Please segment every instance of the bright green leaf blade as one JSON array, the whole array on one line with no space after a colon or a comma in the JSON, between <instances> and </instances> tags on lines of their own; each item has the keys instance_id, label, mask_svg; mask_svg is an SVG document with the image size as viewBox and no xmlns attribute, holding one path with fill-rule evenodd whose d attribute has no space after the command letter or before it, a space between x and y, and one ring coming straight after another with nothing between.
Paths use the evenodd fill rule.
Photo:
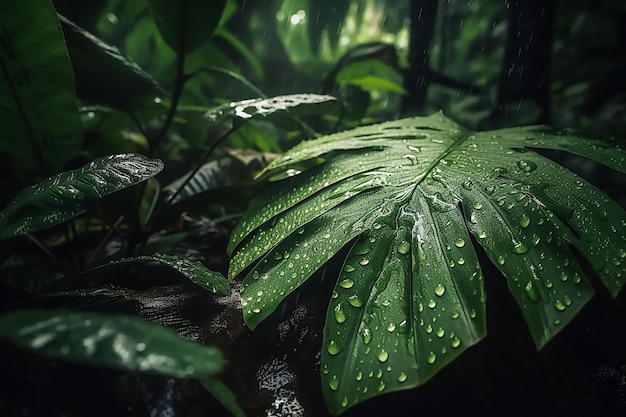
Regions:
<instances>
[{"instance_id":1,"label":"bright green leaf blade","mask_svg":"<svg viewBox=\"0 0 626 417\"><path fill-rule=\"evenodd\" d=\"M148 158L138 154L121 154L100 158L78 169L57 174L21 191L0 213L0 240L13 236L27 234L63 223L85 212L92 202L102 198L107 195L139 183L152 177L162 170L163 164L160 160Z\"/></svg>"},{"instance_id":2,"label":"bright green leaf blade","mask_svg":"<svg viewBox=\"0 0 626 417\"><path fill-rule=\"evenodd\" d=\"M82 126L77 106L73 73L55 10L49 0L27 0L18 2L7 0L1 0L0 5L4 18L0 20L0 101L2 108L0 115L0 153L9 155L19 175L30 181L62 170L66 163L78 154L82 144Z\"/></svg>"},{"instance_id":3,"label":"bright green leaf blade","mask_svg":"<svg viewBox=\"0 0 626 417\"><path fill-rule=\"evenodd\" d=\"M176 256L156 253L151 255L130 257L108 262L85 271L82 273L87 273L99 271L107 271L121 266L138 263L149 262L157 262L171 268L180 273L194 283L209 291L218 295L230 295L231 292L228 280L220 274L210 270L204 266L201 262L182 259Z\"/></svg>"},{"instance_id":4,"label":"bright green leaf blade","mask_svg":"<svg viewBox=\"0 0 626 417\"><path fill-rule=\"evenodd\" d=\"M60 16L69 54L71 58L76 80L77 94L84 100L95 103L108 105L127 110L133 102L161 89L157 82L146 72L134 62L123 56L117 48L107 44L90 33L79 27L72 22Z\"/></svg>"},{"instance_id":5,"label":"bright green leaf blade","mask_svg":"<svg viewBox=\"0 0 626 417\"><path fill-rule=\"evenodd\" d=\"M363 90L370 91L378 90L395 92L402 94L407 94L407 91L401 86L387 79L371 76L366 76L359 78L355 78L339 82L342 84L347 84L356 86L362 88Z\"/></svg>"},{"instance_id":6,"label":"bright green leaf blade","mask_svg":"<svg viewBox=\"0 0 626 417\"><path fill-rule=\"evenodd\" d=\"M322 350L322 386L327 405L333 414L339 414L351 406L381 393L414 387L427 381L451 361L485 335L485 297L481 273L460 210L440 211L416 192L411 200L402 202L402 210L379 218L372 228L363 233L348 255L328 308Z\"/></svg>"},{"instance_id":7,"label":"bright green leaf blade","mask_svg":"<svg viewBox=\"0 0 626 417\"><path fill-rule=\"evenodd\" d=\"M245 414L237 402L235 394L224 384L220 381L214 378L206 377L202 377L200 380L201 385L209 392L235 417L245 417Z\"/></svg>"},{"instance_id":8,"label":"bright green leaf blade","mask_svg":"<svg viewBox=\"0 0 626 417\"><path fill-rule=\"evenodd\" d=\"M201 377L214 374L221 370L223 359L218 349L184 339L170 329L134 316L104 314L93 312L84 312L65 310L51 310L25 309L3 314L0 318L0 336L23 349L56 359L69 361L94 366L102 366L134 371L156 373L179 378L192 377Z\"/></svg>"},{"instance_id":9,"label":"bright green leaf blade","mask_svg":"<svg viewBox=\"0 0 626 417\"><path fill-rule=\"evenodd\" d=\"M149 0L150 9L155 22L161 35L170 48L178 54L188 54L192 52L210 38L219 23L227 0L182 0L178 1L158 0Z\"/></svg>"}]
</instances>

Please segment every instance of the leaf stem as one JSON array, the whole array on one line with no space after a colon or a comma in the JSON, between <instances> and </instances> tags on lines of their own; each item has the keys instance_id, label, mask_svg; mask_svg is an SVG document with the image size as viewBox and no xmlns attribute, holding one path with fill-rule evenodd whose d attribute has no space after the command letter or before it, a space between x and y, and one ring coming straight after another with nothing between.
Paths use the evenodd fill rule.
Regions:
<instances>
[{"instance_id":1,"label":"leaf stem","mask_svg":"<svg viewBox=\"0 0 626 417\"><path fill-rule=\"evenodd\" d=\"M171 205L175 199L185 187L189 182L198 172L212 153L213 153L219 144L227 137L240 127L236 126L231 128L214 142L211 146L203 156L200 161L196 167L189 175L181 185L167 201L166 204Z\"/></svg>"}]
</instances>

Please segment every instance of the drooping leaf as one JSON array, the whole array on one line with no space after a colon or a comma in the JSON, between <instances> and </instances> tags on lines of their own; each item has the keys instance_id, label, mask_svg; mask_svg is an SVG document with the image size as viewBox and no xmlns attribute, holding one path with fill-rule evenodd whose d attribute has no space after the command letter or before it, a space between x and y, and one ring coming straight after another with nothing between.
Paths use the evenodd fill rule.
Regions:
<instances>
[{"instance_id":1,"label":"drooping leaf","mask_svg":"<svg viewBox=\"0 0 626 417\"><path fill-rule=\"evenodd\" d=\"M6 339L21 348L56 359L90 365L161 374L174 377L203 377L213 375L222 368L222 355L218 349L184 339L172 330L163 326L132 316L63 310L24 309L6 313L0 316L0 338Z\"/></svg>"},{"instance_id":2,"label":"drooping leaf","mask_svg":"<svg viewBox=\"0 0 626 417\"><path fill-rule=\"evenodd\" d=\"M160 160L148 158L138 154L118 154L97 159L78 169L57 174L21 191L0 213L0 240L41 230L60 224L85 212L92 202L112 193L142 182L162 171L163 164Z\"/></svg>"},{"instance_id":3,"label":"drooping leaf","mask_svg":"<svg viewBox=\"0 0 626 417\"><path fill-rule=\"evenodd\" d=\"M192 282L213 293L220 295L228 295L231 293L228 280L220 274L210 270L201 263L197 261L191 261L186 259L182 259L176 256L156 253L151 255L130 257L108 262L83 272L84 273L109 270L126 265L147 262L157 262L173 269L182 274Z\"/></svg>"},{"instance_id":4,"label":"drooping leaf","mask_svg":"<svg viewBox=\"0 0 626 417\"><path fill-rule=\"evenodd\" d=\"M176 53L185 55L192 52L208 39L212 34L220 21L227 0L182 0L178 1L158 0L149 0L150 8L155 22L163 39Z\"/></svg>"},{"instance_id":5,"label":"drooping leaf","mask_svg":"<svg viewBox=\"0 0 626 417\"><path fill-rule=\"evenodd\" d=\"M73 73L55 10L49 0L27 0L19 2L1 0L0 7L3 17L0 21L0 101L2 108L0 115L0 153L9 155L18 174L28 181L50 175L63 169L64 165L79 153L82 143L82 127L77 106Z\"/></svg>"},{"instance_id":6,"label":"drooping leaf","mask_svg":"<svg viewBox=\"0 0 626 417\"><path fill-rule=\"evenodd\" d=\"M488 259L504 274L510 290L520 308L536 347L541 348L576 315L593 294L593 289L570 247L575 247L589 262L613 297L626 282L626 212L597 188L558 164L534 152L532 148L554 149L578 154L626 173L626 152L618 140L586 137L545 127L516 128L474 133L439 114L424 118L410 118L346 131L299 144L265 169L266 173L279 172L308 160L321 159L325 161L294 177L274 183L249 206L248 213L234 230L228 249L232 254L229 275L232 279L259 260L242 282L241 295L245 321L252 329L271 314L283 299L347 244L353 241L328 306L321 359L322 385L328 407L335 415L373 396L422 384L485 335L485 293L480 261L473 244L481 245Z\"/></svg>"},{"instance_id":7,"label":"drooping leaf","mask_svg":"<svg viewBox=\"0 0 626 417\"><path fill-rule=\"evenodd\" d=\"M161 88L151 75L146 72L134 62L123 56L117 48L109 45L62 16L59 16L65 36L75 75L77 92L82 99L95 103L108 105L127 110L133 102L150 94L161 90Z\"/></svg>"}]
</instances>

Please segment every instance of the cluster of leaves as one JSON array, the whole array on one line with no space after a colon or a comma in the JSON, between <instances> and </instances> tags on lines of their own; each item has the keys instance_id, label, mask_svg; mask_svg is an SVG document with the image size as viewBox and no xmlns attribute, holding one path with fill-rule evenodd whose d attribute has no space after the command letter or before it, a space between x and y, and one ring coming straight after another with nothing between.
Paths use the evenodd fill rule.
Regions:
<instances>
[{"instance_id":1,"label":"cluster of leaves","mask_svg":"<svg viewBox=\"0 0 626 417\"><path fill-rule=\"evenodd\" d=\"M485 287L478 247L504 275L538 349L542 347L580 311L594 291L572 248L585 257L611 295L616 296L626 282L626 212L587 181L537 153L536 149L563 151L581 155L625 174L626 149L617 139L592 137L543 127L516 128L472 133L440 113L370 125L320 137L307 122L309 117L335 124L342 118L340 101L328 95L301 94L268 98L241 76L222 68L202 68L188 73L187 59L216 33L229 37L221 25L228 12L227 1L149 1L152 22L175 56L176 74L167 100L158 81L117 50L60 15L46 0L0 1L10 19L0 19L0 99L8 108L0 116L0 157L13 176L8 188L21 188L0 212L0 240L4 246L1 285L25 288L27 279L38 280L30 296L127 294L133 290L118 287L110 270L147 262L167 266L215 296L231 294L231 281L245 274L240 290L243 317L251 330L272 314L283 300L344 248L349 249L328 304L321 356L322 387L328 408L334 415L374 396L423 384L486 334ZM0 315L0 337L22 348L57 359L198 380L236 416L244 413L215 376L223 367L219 349L186 340L169 329L136 317L69 309L20 308L18 303ZM172 227L193 212L192 230L240 216L254 195L246 213L230 234L228 279L199 260L179 255L170 242L184 240L190 231ZM250 120L260 120L306 140L283 155L232 153L215 157L220 144L250 126ZM208 72L227 76L253 90L258 97L211 106L179 104L190 79ZM350 50L329 82L378 89L382 80L349 65L385 50L384 45L370 45L363 56ZM60 277L50 273L25 277L10 267L28 262L19 249L29 240L58 262ZM190 154L204 153L193 159L178 152L177 139L193 129L203 133ZM191 161L196 165L167 186L165 180L181 173L168 169ZM98 242L85 250L76 243L95 235ZM54 253L56 245L77 254L61 259ZM382 89L401 88L390 80Z\"/></svg>"}]
</instances>

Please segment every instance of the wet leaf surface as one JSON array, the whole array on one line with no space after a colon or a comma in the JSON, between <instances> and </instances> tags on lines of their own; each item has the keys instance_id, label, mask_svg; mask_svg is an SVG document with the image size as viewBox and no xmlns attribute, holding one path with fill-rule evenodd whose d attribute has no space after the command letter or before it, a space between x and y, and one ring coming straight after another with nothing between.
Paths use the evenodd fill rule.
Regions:
<instances>
[{"instance_id":1,"label":"wet leaf surface","mask_svg":"<svg viewBox=\"0 0 626 417\"><path fill-rule=\"evenodd\" d=\"M85 212L93 202L111 194L151 178L163 169L163 164L160 160L148 158L139 154L117 154L95 160L78 169L57 174L21 191L0 213L0 240L13 236L22 235L45 229L65 222Z\"/></svg>"},{"instance_id":2,"label":"wet leaf surface","mask_svg":"<svg viewBox=\"0 0 626 417\"><path fill-rule=\"evenodd\" d=\"M410 388L426 382L486 334L485 293L482 265L475 251L480 249L502 274L523 315L536 347L541 348L570 321L595 293L572 248L584 256L614 297L626 281L626 212L594 186L554 162L532 151L531 147L576 152L624 173L626 151L612 138L592 138L536 127L472 133L440 114L424 118L413 118L358 128L299 144L264 170L269 174L285 171L300 162L321 158L324 163L276 184L254 202L233 233L229 246L232 257L229 273L231 279L250 268L240 289L244 316L247 326L254 328L271 315L282 301L351 241L355 242L348 254L329 303L321 353L321 377L326 403L335 414L382 393Z\"/></svg>"}]
</instances>

